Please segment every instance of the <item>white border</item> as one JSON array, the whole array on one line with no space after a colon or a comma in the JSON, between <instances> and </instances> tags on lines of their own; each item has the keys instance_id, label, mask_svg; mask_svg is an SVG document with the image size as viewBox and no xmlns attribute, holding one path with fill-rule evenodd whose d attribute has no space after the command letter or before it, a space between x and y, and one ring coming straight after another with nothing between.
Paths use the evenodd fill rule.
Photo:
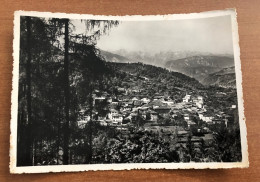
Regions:
<instances>
[{"instance_id":1,"label":"white border","mask_svg":"<svg viewBox=\"0 0 260 182\"><path fill-rule=\"evenodd\" d=\"M11 99L11 123L10 130L11 128L10 143L10 173L36 173L59 172L89 171L104 170L119 170L142 169L203 169L208 168L212 169L223 168L240 168L249 167L247 139L243 102L242 81L242 77L240 57L240 53L238 31L238 27L236 17L237 14L235 9L228 9L226 10L212 11L208 12L185 14L159 15L155 15L143 16L139 15L129 16L110 16L88 15L72 14L58 13L16 11L14 14L14 29L13 52L13 59L14 57L13 68L12 90ZM165 163L144 163L110 164L73 165L65 165L43 166L19 167L16 166L16 161L17 153L16 149L17 135L17 122L18 100L19 65L19 52L20 30L20 16L52 17L58 18L81 19L110 20L139 21L148 21L171 20L206 18L220 16L224 16L227 15L231 15L234 56L235 64L237 90L238 98L239 120L241 137L242 153L242 162L238 162L230 163L226 162L218 163Z\"/></svg>"}]
</instances>

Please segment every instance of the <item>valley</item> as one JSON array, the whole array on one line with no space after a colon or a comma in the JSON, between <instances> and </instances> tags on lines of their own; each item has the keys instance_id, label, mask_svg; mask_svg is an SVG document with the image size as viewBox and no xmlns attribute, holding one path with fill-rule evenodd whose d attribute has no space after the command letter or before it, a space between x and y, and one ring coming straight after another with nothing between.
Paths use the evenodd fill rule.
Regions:
<instances>
[{"instance_id":1,"label":"valley","mask_svg":"<svg viewBox=\"0 0 260 182\"><path fill-rule=\"evenodd\" d=\"M186 75L197 80L204 85L216 85L222 87L235 87L234 74L226 75L223 80L224 75L222 73L222 77L219 81L216 77L220 71L224 72L226 70L230 67L234 67L234 60L233 56L229 55L213 55L208 53L190 52L191 51L183 52L161 52L153 55L143 52L129 52L122 50L114 51L113 53L106 51L101 50L101 54L107 62L124 63L135 63L139 62L160 67L167 69L171 71L178 72ZM214 77L214 72L216 74Z\"/></svg>"}]
</instances>

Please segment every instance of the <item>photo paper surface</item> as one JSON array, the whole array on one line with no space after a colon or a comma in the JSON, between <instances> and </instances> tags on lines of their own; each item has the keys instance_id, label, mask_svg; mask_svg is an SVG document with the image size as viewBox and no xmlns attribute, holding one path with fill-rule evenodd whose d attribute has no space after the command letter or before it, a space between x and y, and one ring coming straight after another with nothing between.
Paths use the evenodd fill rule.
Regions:
<instances>
[{"instance_id":1,"label":"photo paper surface","mask_svg":"<svg viewBox=\"0 0 260 182\"><path fill-rule=\"evenodd\" d=\"M134 16L106 16L20 11L15 12L13 52L13 81L11 116L10 157L10 173L37 173L96 170L162 169L240 168L249 166L244 112L238 29L235 9L185 14Z\"/></svg>"}]
</instances>

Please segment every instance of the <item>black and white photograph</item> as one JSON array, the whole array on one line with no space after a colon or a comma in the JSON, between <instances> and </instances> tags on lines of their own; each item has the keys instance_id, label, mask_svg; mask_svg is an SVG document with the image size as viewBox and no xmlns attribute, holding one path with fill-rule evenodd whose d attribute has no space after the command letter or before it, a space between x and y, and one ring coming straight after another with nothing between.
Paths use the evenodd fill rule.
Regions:
<instances>
[{"instance_id":1,"label":"black and white photograph","mask_svg":"<svg viewBox=\"0 0 260 182\"><path fill-rule=\"evenodd\" d=\"M243 104L242 77L240 61L238 31L235 9L188 14L137 16L105 16L31 12L19 11L15 13L14 27L13 80L10 149L10 173L31 173L100 170L151 169L223 168L248 167L246 129Z\"/></svg>"}]
</instances>

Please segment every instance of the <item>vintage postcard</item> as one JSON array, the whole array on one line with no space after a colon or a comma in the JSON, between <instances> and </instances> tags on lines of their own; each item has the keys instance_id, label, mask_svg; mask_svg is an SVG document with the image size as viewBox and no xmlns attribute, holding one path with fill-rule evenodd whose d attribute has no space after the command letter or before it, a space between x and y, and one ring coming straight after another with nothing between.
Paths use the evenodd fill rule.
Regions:
<instances>
[{"instance_id":1,"label":"vintage postcard","mask_svg":"<svg viewBox=\"0 0 260 182\"><path fill-rule=\"evenodd\" d=\"M163 169L243 168L249 166L247 148L246 129L244 113L238 29L235 9L187 14L143 16L104 16L16 11L14 19L13 68L13 83L11 115L10 173L36 173L95 170Z\"/></svg>"}]
</instances>

